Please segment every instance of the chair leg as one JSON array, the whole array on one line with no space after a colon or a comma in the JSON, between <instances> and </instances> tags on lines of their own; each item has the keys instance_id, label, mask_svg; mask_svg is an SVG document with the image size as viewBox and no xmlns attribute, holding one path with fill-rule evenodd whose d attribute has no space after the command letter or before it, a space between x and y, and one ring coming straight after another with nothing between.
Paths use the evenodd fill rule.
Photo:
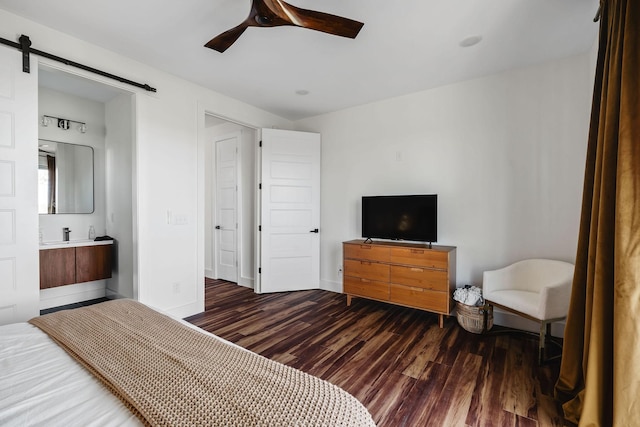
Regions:
<instances>
[{"instance_id":1,"label":"chair leg","mask_svg":"<svg viewBox=\"0 0 640 427\"><path fill-rule=\"evenodd\" d=\"M542 321L540 327L540 334L539 353L538 362L541 366L543 362L548 361L547 345L547 340L551 335L551 322L547 321Z\"/></svg>"},{"instance_id":2,"label":"chair leg","mask_svg":"<svg viewBox=\"0 0 640 427\"><path fill-rule=\"evenodd\" d=\"M538 365L542 365L542 363L546 358L546 337L550 330L550 323L546 322L547 321L542 321L540 325L539 349L538 360Z\"/></svg>"}]
</instances>

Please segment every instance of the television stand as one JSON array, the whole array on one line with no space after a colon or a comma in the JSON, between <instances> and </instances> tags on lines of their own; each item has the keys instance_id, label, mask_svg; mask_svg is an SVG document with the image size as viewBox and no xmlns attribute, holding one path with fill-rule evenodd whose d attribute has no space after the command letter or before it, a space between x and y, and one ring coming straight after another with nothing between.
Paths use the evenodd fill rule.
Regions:
<instances>
[{"instance_id":1,"label":"television stand","mask_svg":"<svg viewBox=\"0 0 640 427\"><path fill-rule=\"evenodd\" d=\"M424 244L397 242L370 242L360 239L343 242L343 291L347 296L347 306L351 305L352 297L360 297L433 312L439 315L439 325L442 329L444 322L444 316L449 316L454 306L452 296L456 281L456 248L449 246L435 246Z\"/></svg>"}]
</instances>

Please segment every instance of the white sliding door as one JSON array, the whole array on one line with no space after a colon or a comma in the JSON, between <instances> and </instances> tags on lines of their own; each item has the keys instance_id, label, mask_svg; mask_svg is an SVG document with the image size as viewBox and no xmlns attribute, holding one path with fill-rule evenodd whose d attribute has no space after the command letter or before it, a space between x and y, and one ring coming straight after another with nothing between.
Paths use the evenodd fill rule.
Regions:
<instances>
[{"instance_id":1,"label":"white sliding door","mask_svg":"<svg viewBox=\"0 0 640 427\"><path fill-rule=\"evenodd\" d=\"M14 49L0 47L0 324L6 324L30 319L39 314L39 264L38 241L37 184L37 170L38 166L37 149L38 135L37 62L31 58L31 73L22 73L22 53Z\"/></svg>"}]
</instances>

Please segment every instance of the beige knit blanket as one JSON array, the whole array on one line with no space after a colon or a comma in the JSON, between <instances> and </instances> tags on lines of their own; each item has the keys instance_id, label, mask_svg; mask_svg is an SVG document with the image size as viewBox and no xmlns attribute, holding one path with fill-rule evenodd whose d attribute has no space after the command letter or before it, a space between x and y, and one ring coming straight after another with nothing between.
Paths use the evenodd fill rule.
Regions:
<instances>
[{"instance_id":1,"label":"beige knit blanket","mask_svg":"<svg viewBox=\"0 0 640 427\"><path fill-rule=\"evenodd\" d=\"M145 423L155 426L375 426L369 413L360 402L339 387L300 371L228 344L191 328L132 300L115 300L91 306L57 312L32 319L31 323L44 331L90 371Z\"/></svg>"}]
</instances>

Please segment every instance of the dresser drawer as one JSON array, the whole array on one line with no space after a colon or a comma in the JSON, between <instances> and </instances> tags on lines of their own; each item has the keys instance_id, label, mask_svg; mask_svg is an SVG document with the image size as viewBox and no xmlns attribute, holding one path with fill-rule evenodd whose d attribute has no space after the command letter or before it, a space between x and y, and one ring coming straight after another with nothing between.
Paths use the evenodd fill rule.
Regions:
<instances>
[{"instance_id":1,"label":"dresser drawer","mask_svg":"<svg viewBox=\"0 0 640 427\"><path fill-rule=\"evenodd\" d=\"M344 244L343 247L344 258L363 259L375 261L388 262L390 257L389 253L390 249L388 247L363 244Z\"/></svg>"},{"instance_id":2,"label":"dresser drawer","mask_svg":"<svg viewBox=\"0 0 640 427\"><path fill-rule=\"evenodd\" d=\"M353 277L345 276L343 286L344 287L343 292L347 294L358 296L366 297L379 300L388 301L389 299L389 284Z\"/></svg>"},{"instance_id":3,"label":"dresser drawer","mask_svg":"<svg viewBox=\"0 0 640 427\"><path fill-rule=\"evenodd\" d=\"M390 248L390 261L393 263L418 266L446 270L448 269L448 252L442 251L418 248Z\"/></svg>"},{"instance_id":4,"label":"dresser drawer","mask_svg":"<svg viewBox=\"0 0 640 427\"><path fill-rule=\"evenodd\" d=\"M390 265L360 260L346 259L344 261L344 275L372 280L376 280L384 282L388 282L390 278Z\"/></svg>"},{"instance_id":5,"label":"dresser drawer","mask_svg":"<svg viewBox=\"0 0 640 427\"><path fill-rule=\"evenodd\" d=\"M392 265L390 273L391 283L400 284L427 289L436 290L446 292L449 290L448 275L448 271L430 269L422 267L413 267Z\"/></svg>"},{"instance_id":6,"label":"dresser drawer","mask_svg":"<svg viewBox=\"0 0 640 427\"><path fill-rule=\"evenodd\" d=\"M390 284L390 301L396 303L412 307L449 314L449 293L428 290L421 288Z\"/></svg>"}]
</instances>

